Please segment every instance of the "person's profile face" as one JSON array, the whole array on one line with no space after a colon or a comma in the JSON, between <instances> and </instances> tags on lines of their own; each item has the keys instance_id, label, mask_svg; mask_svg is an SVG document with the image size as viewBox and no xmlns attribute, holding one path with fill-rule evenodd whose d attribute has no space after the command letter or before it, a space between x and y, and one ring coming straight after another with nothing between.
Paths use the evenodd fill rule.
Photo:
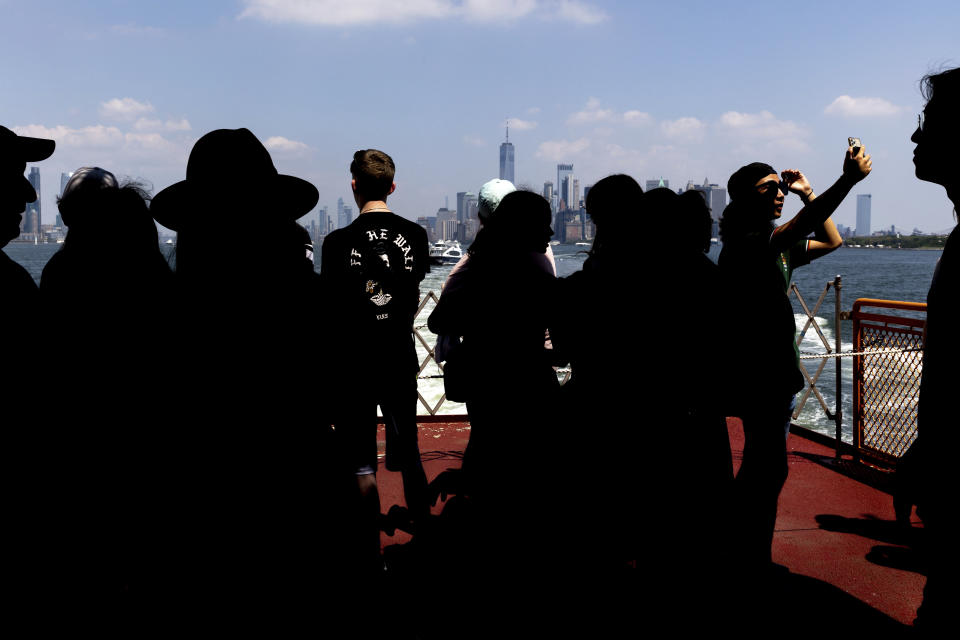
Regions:
<instances>
[{"instance_id":1,"label":"person's profile face","mask_svg":"<svg viewBox=\"0 0 960 640\"><path fill-rule=\"evenodd\" d=\"M26 168L26 162L4 159L0 161L0 247L19 236L22 216L28 202L32 202L36 199L37 195L32 186L23 174Z\"/></svg>"},{"instance_id":2,"label":"person's profile face","mask_svg":"<svg viewBox=\"0 0 960 640\"><path fill-rule=\"evenodd\" d=\"M911 139L916 145L913 156L916 178L942 185L956 182L959 166L953 151L960 142L960 131L955 118L951 117L948 106L933 97L926 105Z\"/></svg>"},{"instance_id":3,"label":"person's profile face","mask_svg":"<svg viewBox=\"0 0 960 640\"><path fill-rule=\"evenodd\" d=\"M755 195L765 208L769 207L771 220L781 217L785 194L781 188L781 184L780 175L773 173L757 181L754 186Z\"/></svg>"}]
</instances>

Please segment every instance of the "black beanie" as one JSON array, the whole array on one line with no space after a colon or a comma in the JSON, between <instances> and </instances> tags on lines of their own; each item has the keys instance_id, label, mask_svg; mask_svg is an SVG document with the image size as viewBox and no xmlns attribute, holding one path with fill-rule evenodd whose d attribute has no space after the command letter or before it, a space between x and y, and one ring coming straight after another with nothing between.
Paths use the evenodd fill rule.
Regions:
<instances>
[{"instance_id":1,"label":"black beanie","mask_svg":"<svg viewBox=\"0 0 960 640\"><path fill-rule=\"evenodd\" d=\"M730 199L735 200L738 196L751 192L753 188L760 179L768 175L777 173L774 168L767 164L758 162L754 162L744 166L737 170L728 180L727 189Z\"/></svg>"}]
</instances>

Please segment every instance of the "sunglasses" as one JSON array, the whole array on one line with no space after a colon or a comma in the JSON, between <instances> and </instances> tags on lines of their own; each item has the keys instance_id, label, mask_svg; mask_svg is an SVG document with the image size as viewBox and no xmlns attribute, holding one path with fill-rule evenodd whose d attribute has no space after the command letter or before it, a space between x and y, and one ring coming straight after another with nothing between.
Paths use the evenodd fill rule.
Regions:
<instances>
[{"instance_id":1,"label":"sunglasses","mask_svg":"<svg viewBox=\"0 0 960 640\"><path fill-rule=\"evenodd\" d=\"M789 185L784 181L775 182L771 180L757 185L757 189L762 193L766 193L776 188L783 192L785 195L789 194Z\"/></svg>"}]
</instances>

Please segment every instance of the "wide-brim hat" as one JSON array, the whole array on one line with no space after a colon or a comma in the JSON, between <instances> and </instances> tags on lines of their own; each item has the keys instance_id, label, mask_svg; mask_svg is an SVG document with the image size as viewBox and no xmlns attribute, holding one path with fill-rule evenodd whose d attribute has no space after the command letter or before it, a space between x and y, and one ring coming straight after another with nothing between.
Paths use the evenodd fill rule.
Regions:
<instances>
[{"instance_id":1,"label":"wide-brim hat","mask_svg":"<svg viewBox=\"0 0 960 640\"><path fill-rule=\"evenodd\" d=\"M0 126L0 158L13 158L25 162L35 162L47 159L52 155L55 149L55 140L36 138L18 135L6 127Z\"/></svg>"},{"instance_id":2,"label":"wide-brim hat","mask_svg":"<svg viewBox=\"0 0 960 640\"><path fill-rule=\"evenodd\" d=\"M319 201L319 192L312 184L302 179L278 173L266 148L247 128L233 129L220 129L207 133L196 142L189 156L185 179L162 190L152 198L151 212L155 220L168 229L179 231L185 219L198 213L192 209L198 200L209 201L210 197L225 190L245 190L268 197L271 204L269 214L293 221L310 212Z\"/></svg>"}]
</instances>

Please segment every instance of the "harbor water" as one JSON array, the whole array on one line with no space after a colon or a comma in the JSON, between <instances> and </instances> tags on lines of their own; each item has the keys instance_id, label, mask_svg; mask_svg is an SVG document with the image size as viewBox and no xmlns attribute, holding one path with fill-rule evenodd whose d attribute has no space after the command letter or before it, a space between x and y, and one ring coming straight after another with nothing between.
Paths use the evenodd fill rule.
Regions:
<instances>
[{"instance_id":1,"label":"harbor water","mask_svg":"<svg viewBox=\"0 0 960 640\"><path fill-rule=\"evenodd\" d=\"M941 251L844 247L794 272L794 280L811 310L828 282L842 275L842 310L850 310L857 297L924 302ZM421 414L429 413L425 407L436 408L438 414L465 414L464 405L448 402L439 403L444 392L440 370L431 359L422 372L419 387L423 401L418 409ZM2 249L13 259L24 266L38 282L44 265L60 245L12 243ZM707 316L703 316L705 349L715 351L718 358L733 358L745 346L735 343L732 337L709 331L709 326L719 324ZM815 397L811 396L795 422L834 437L835 425L826 416ZM568 275L580 269L586 257L585 246L558 245L553 247L559 276ZM844 418L844 440L851 441L852 401L852 358L843 358L842 363L842 403ZM831 289L816 317L826 340L833 348L835 319L834 293ZM818 380L818 386L828 406L833 407L835 400L835 363L830 360ZM421 285L422 296L432 291L438 296L451 265L434 266ZM416 329L430 346L436 338L426 327L426 320L434 304L428 300L416 322ZM804 353L826 353L825 349L815 331L811 327L800 347ZM842 351L852 351L852 323L844 320L841 333ZM806 316L795 297L791 295L799 331L806 321ZM801 362L812 376L819 364L819 360L805 360ZM428 357L428 350L417 339L417 346L421 362ZM505 363L503 372L504 384L511 384L509 363ZM511 309L502 309L503 323L511 323ZM667 318L670 309L649 309L647 313L661 313ZM719 254L719 246L715 245L709 255L715 261ZM658 336L644 336L645 340L654 341Z\"/></svg>"}]
</instances>

